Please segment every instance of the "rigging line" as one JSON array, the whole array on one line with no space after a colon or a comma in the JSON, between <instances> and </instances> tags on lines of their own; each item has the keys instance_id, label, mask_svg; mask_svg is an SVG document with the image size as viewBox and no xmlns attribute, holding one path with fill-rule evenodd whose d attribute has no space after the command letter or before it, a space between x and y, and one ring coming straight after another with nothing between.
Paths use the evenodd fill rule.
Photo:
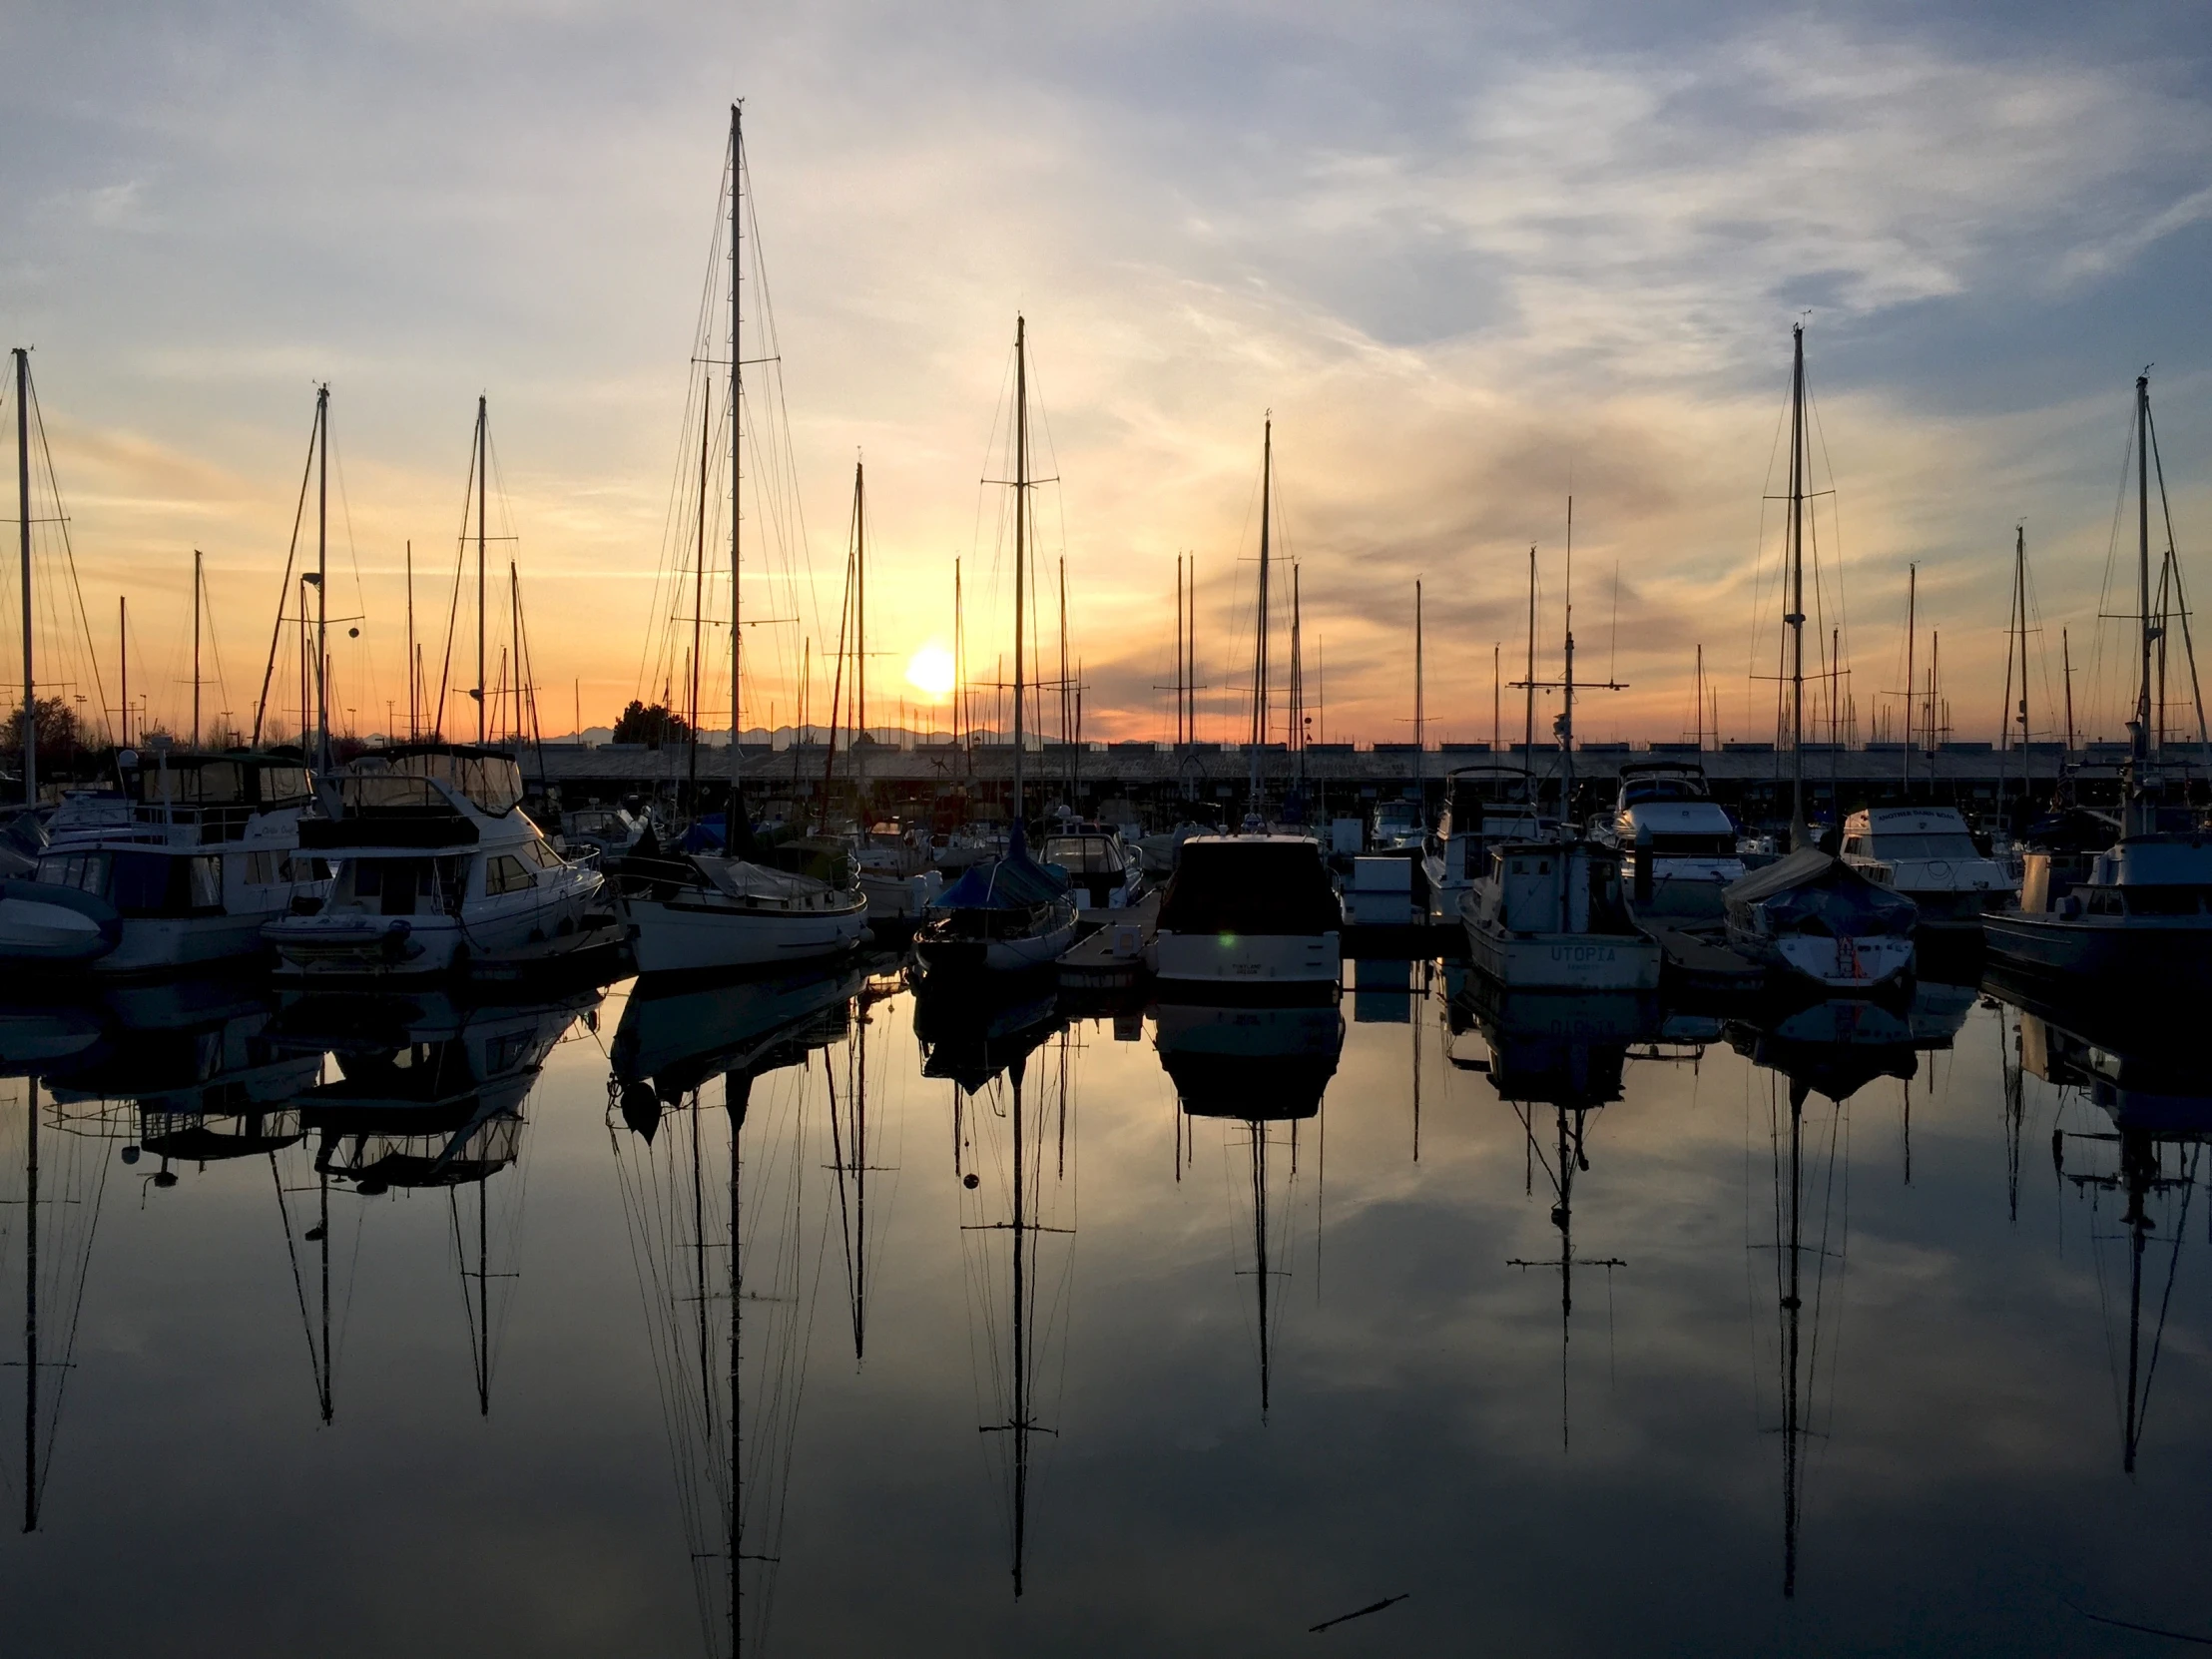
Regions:
<instances>
[{"instance_id":1,"label":"rigging line","mask_svg":"<svg viewBox=\"0 0 2212 1659\"><path fill-rule=\"evenodd\" d=\"M80 577L74 558L73 543L68 529L69 522L62 500L58 475L54 469L49 440L43 420L43 411L34 380L26 378L29 394L29 413L38 433L41 452L44 458L48 487L54 506L54 521L58 524L87 654L86 665L94 684L96 698L103 709L105 693L91 636L89 614L84 604Z\"/></svg>"},{"instance_id":2,"label":"rigging line","mask_svg":"<svg viewBox=\"0 0 2212 1659\"><path fill-rule=\"evenodd\" d=\"M2126 418L2125 433L2097 608L2097 625L2091 631L2090 688L2088 706L2100 723L2106 713L2100 706L2103 690L2104 648L2107 625L2113 621L2111 598L2127 495L2130 464L2134 457L2136 432L2135 410L2131 399Z\"/></svg>"},{"instance_id":3,"label":"rigging line","mask_svg":"<svg viewBox=\"0 0 2212 1659\"><path fill-rule=\"evenodd\" d=\"M74 1369L74 1348L80 1325L83 1302L89 1280L89 1271L111 1165L109 1159L96 1159L98 1176L90 1202L90 1218L83 1242L77 1253L78 1278L66 1321L66 1336L58 1365L60 1373L48 1419L48 1437L37 1480L43 1485L50 1473L53 1450L58 1440L67 1382Z\"/></svg>"},{"instance_id":4,"label":"rigging line","mask_svg":"<svg viewBox=\"0 0 2212 1659\"><path fill-rule=\"evenodd\" d=\"M283 610L292 586L291 577L297 553L299 532L303 519L304 501L312 474L316 438L321 418L321 406L318 402L315 420L311 426L282 582L280 586L269 657L260 696L257 701L252 746L259 748L268 698L284 620Z\"/></svg>"},{"instance_id":5,"label":"rigging line","mask_svg":"<svg viewBox=\"0 0 2212 1659\"><path fill-rule=\"evenodd\" d=\"M341 448L336 458L335 470L340 502L341 516L356 592L356 611L365 630L368 612L350 516L349 500L346 490ZM366 678L367 703L373 719L373 710L378 704L379 687L375 674L373 649L360 652L358 672Z\"/></svg>"},{"instance_id":6,"label":"rigging line","mask_svg":"<svg viewBox=\"0 0 2212 1659\"><path fill-rule=\"evenodd\" d=\"M2212 747L2212 729L2208 729L2204 701L2195 658L2187 604L2182 588L2181 566L2171 518L2170 501L2167 494L2155 425L2153 420L2145 422L2149 425L2152 458L2161 498L2161 511L2167 536L2166 560L2174 583L2176 607L2181 621L2183 639L2200 731L2200 744Z\"/></svg>"},{"instance_id":7,"label":"rigging line","mask_svg":"<svg viewBox=\"0 0 2212 1659\"><path fill-rule=\"evenodd\" d=\"M2195 1191L2198 1157L2192 1155L2185 1166L2188 1172L2180 1207L2180 1213L2171 1235L2168 1276L2162 1293L2152 1347L2135 1415L2135 1432L2139 1442L2144 1431L2151 1390L2162 1349L2168 1311L2177 1274L2180 1250L2186 1231L2190 1201Z\"/></svg>"},{"instance_id":8,"label":"rigging line","mask_svg":"<svg viewBox=\"0 0 2212 1659\"><path fill-rule=\"evenodd\" d=\"M444 729L452 653L455 640L466 561L468 508L481 488L476 462L477 446L472 422L468 452L468 471L456 544L456 560L437 699L433 707L433 731L442 736ZM484 688L477 687L480 696Z\"/></svg>"},{"instance_id":9,"label":"rigging line","mask_svg":"<svg viewBox=\"0 0 2212 1659\"><path fill-rule=\"evenodd\" d=\"M315 1348L311 1318L306 1303L303 1283L294 1240L289 1228L288 1209L275 1151L268 1156L284 1234L297 1305L302 1318L302 1332L309 1352L311 1374L320 1389L322 1382L320 1357Z\"/></svg>"}]
</instances>

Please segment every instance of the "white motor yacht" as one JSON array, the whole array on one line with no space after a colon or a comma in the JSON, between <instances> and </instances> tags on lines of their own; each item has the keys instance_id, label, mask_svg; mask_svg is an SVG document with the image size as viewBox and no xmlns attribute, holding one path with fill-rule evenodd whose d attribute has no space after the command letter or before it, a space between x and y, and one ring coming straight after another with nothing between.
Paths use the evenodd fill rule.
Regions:
<instances>
[{"instance_id":1,"label":"white motor yacht","mask_svg":"<svg viewBox=\"0 0 2212 1659\"><path fill-rule=\"evenodd\" d=\"M296 759L269 755L179 753L157 748L146 756L126 749L119 758L120 790L74 794L52 815L34 878L0 881L0 970L78 965L103 974L155 971L259 954L268 922L319 904L329 885L321 858L300 853L300 820L313 806L308 770Z\"/></svg>"},{"instance_id":2,"label":"white motor yacht","mask_svg":"<svg viewBox=\"0 0 2212 1659\"><path fill-rule=\"evenodd\" d=\"M1656 760L1623 764L1615 809L1592 824L1593 836L1630 856L1630 904L1638 916L1708 919L1722 915L1722 889L1743 876L1747 868L1738 853L1736 828L1726 811L1710 799L1703 768L1692 761Z\"/></svg>"},{"instance_id":3,"label":"white motor yacht","mask_svg":"<svg viewBox=\"0 0 2212 1659\"><path fill-rule=\"evenodd\" d=\"M1614 848L1577 837L1570 840L1507 841L1492 848L1490 870L1463 893L1459 907L1474 967L1502 986L1513 989L1637 991L1658 989L1661 960L1660 945L1634 928L1622 889L1622 854Z\"/></svg>"},{"instance_id":4,"label":"white motor yacht","mask_svg":"<svg viewBox=\"0 0 2212 1659\"><path fill-rule=\"evenodd\" d=\"M812 961L842 954L856 944L867 923L871 903L853 872L849 855L840 851L818 860L813 870L790 870L710 853L624 860L615 873L615 903L639 969L642 973L694 972Z\"/></svg>"},{"instance_id":5,"label":"white motor yacht","mask_svg":"<svg viewBox=\"0 0 2212 1659\"><path fill-rule=\"evenodd\" d=\"M1426 842L1422 858L1430 914L1445 920L1457 916L1467 891L1487 870L1490 850L1502 842L1557 840L1558 824L1537 814L1531 777L1524 767L1491 763L1456 769L1445 780L1445 807Z\"/></svg>"},{"instance_id":6,"label":"white motor yacht","mask_svg":"<svg viewBox=\"0 0 2212 1659\"><path fill-rule=\"evenodd\" d=\"M2017 891L2001 864L1979 852L1961 816L1952 809L1912 807L1865 810L1848 818L1840 850L1843 860L1871 879L1911 898L1919 908L1921 926L1978 927L1985 912L2006 907Z\"/></svg>"},{"instance_id":7,"label":"white motor yacht","mask_svg":"<svg viewBox=\"0 0 2212 1659\"><path fill-rule=\"evenodd\" d=\"M1166 885L1150 957L1152 971L1164 982L1198 985L1335 986L1340 976L1343 909L1317 841L1307 835L1248 833L1196 835L1183 842L1175 872Z\"/></svg>"},{"instance_id":8,"label":"white motor yacht","mask_svg":"<svg viewBox=\"0 0 2212 1659\"><path fill-rule=\"evenodd\" d=\"M1427 832L1422 804L1415 796L1378 803L1376 808L1369 849L1377 853L1399 851L1418 851L1423 847Z\"/></svg>"},{"instance_id":9,"label":"white motor yacht","mask_svg":"<svg viewBox=\"0 0 2212 1659\"><path fill-rule=\"evenodd\" d=\"M521 808L522 777L511 755L486 749L425 743L363 758L326 782L325 795L334 815L302 826L302 845L336 865L327 903L315 913L284 916L269 924L265 934L279 956L279 973L308 976L426 977L492 962L582 929L603 881L597 868L563 859Z\"/></svg>"},{"instance_id":10,"label":"white motor yacht","mask_svg":"<svg viewBox=\"0 0 2212 1659\"><path fill-rule=\"evenodd\" d=\"M1140 901L1147 887L1139 858L1128 847L1117 830L1098 825L1068 824L1045 834L1042 861L1066 871L1082 912L1106 912L1127 909Z\"/></svg>"}]
</instances>

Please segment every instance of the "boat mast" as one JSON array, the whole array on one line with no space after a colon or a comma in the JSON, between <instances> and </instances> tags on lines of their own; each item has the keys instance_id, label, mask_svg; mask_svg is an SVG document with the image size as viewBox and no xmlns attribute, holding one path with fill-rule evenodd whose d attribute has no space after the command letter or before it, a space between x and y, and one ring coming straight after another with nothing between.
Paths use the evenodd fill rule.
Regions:
<instances>
[{"instance_id":1,"label":"boat mast","mask_svg":"<svg viewBox=\"0 0 2212 1659\"><path fill-rule=\"evenodd\" d=\"M1416 785L1425 818L1425 740L1422 579L1416 577L1414 627L1415 638L1414 735L1416 758Z\"/></svg>"},{"instance_id":2,"label":"boat mast","mask_svg":"<svg viewBox=\"0 0 2212 1659\"><path fill-rule=\"evenodd\" d=\"M201 631L203 583L204 577L202 551L196 548L194 554L193 624L194 630L192 743L195 749L199 749L202 734L201 681Z\"/></svg>"},{"instance_id":3,"label":"boat mast","mask_svg":"<svg viewBox=\"0 0 2212 1659\"><path fill-rule=\"evenodd\" d=\"M130 742L130 702L128 694L128 671L127 648L128 637L127 614L127 596L119 596L119 657L121 716L121 742L127 746Z\"/></svg>"},{"instance_id":4,"label":"boat mast","mask_svg":"<svg viewBox=\"0 0 2212 1659\"><path fill-rule=\"evenodd\" d=\"M2021 807L2024 815L2030 787L2028 672L2027 649L2027 620L2025 592L2024 522L2016 524L2014 587L2015 634L2019 673L2019 695L2015 709L2007 709L2007 716L2017 719L2021 767ZM2009 685L2012 659L2008 653L2007 681Z\"/></svg>"},{"instance_id":5,"label":"boat mast","mask_svg":"<svg viewBox=\"0 0 2212 1659\"><path fill-rule=\"evenodd\" d=\"M31 515L28 446L28 348L14 347L17 414L21 604L23 651L23 733L22 738L25 804L34 806L37 800L35 719L36 711L33 654Z\"/></svg>"},{"instance_id":6,"label":"boat mast","mask_svg":"<svg viewBox=\"0 0 2212 1659\"><path fill-rule=\"evenodd\" d=\"M485 607L486 593L485 560L487 484L487 398L480 393L476 430L477 452L476 457L478 524L476 571L477 577L476 704L477 746L484 746L486 734L486 690L485 681L486 625Z\"/></svg>"},{"instance_id":7,"label":"boat mast","mask_svg":"<svg viewBox=\"0 0 2212 1659\"><path fill-rule=\"evenodd\" d=\"M701 441L695 559L694 628L688 667L688 691L687 792L692 818L698 818L698 751L700 719L700 675L703 653L705 549L710 446L711 382L703 381L701 403Z\"/></svg>"},{"instance_id":8,"label":"boat mast","mask_svg":"<svg viewBox=\"0 0 2212 1659\"><path fill-rule=\"evenodd\" d=\"M1305 710L1303 674L1301 586L1299 565L1293 561L1293 595L1291 629L1291 680L1290 717L1286 736L1296 756L1295 775L1297 785L1302 795L1306 781L1304 736Z\"/></svg>"},{"instance_id":9,"label":"boat mast","mask_svg":"<svg viewBox=\"0 0 2212 1659\"><path fill-rule=\"evenodd\" d=\"M2138 587L2140 630L2140 676L2135 715L2131 731L2130 833L2144 832L2156 827L2145 806L2149 787L2148 770L2152 752L2151 691L2154 640L2157 632L2152 622L2149 571L2148 466L2148 369L2136 381L2136 438L2138 469Z\"/></svg>"},{"instance_id":10,"label":"boat mast","mask_svg":"<svg viewBox=\"0 0 2212 1659\"><path fill-rule=\"evenodd\" d=\"M1574 638L1572 632L1571 574L1572 532L1572 494L1567 499L1565 570L1563 587L1564 627L1563 703L1559 726L1562 759L1561 812L1560 826L1563 838L1572 838L1572 800L1574 788L1573 749ZM1562 906L1562 930L1566 931L1563 908L1568 903L1568 885L1563 879L1560 886Z\"/></svg>"},{"instance_id":11,"label":"boat mast","mask_svg":"<svg viewBox=\"0 0 2212 1659\"><path fill-rule=\"evenodd\" d=\"M1912 779L1912 761L1915 732L1914 713L1917 634L1917 562L1909 565L1908 666L1905 713L1906 722L1904 764L1904 783L1909 798Z\"/></svg>"},{"instance_id":12,"label":"boat mast","mask_svg":"<svg viewBox=\"0 0 2212 1659\"><path fill-rule=\"evenodd\" d=\"M1534 673L1534 648L1537 580L1536 549L1532 544L1529 553L1528 611L1526 638L1527 654L1525 676L1523 764L1528 776L1529 805L1532 815L1536 807L1533 777L1533 709L1535 688Z\"/></svg>"},{"instance_id":13,"label":"boat mast","mask_svg":"<svg viewBox=\"0 0 2212 1659\"><path fill-rule=\"evenodd\" d=\"M733 102L731 109L731 347L729 405L731 432L731 663L730 799L726 807L725 847L734 853L751 840L750 823L742 805L742 616L740 571L742 547L742 413L743 407L741 309L742 262L742 193L744 178L741 102Z\"/></svg>"},{"instance_id":14,"label":"boat mast","mask_svg":"<svg viewBox=\"0 0 2212 1659\"><path fill-rule=\"evenodd\" d=\"M1025 318L1017 313L1016 356L1017 405L1015 419L1016 458L1013 709L1013 808L1009 846L1020 833L1025 814L1024 779L1025 731L1023 713L1024 653L1025 649L1024 606L1027 544L1026 535L1028 477L1025 336Z\"/></svg>"},{"instance_id":15,"label":"boat mast","mask_svg":"<svg viewBox=\"0 0 2212 1659\"><path fill-rule=\"evenodd\" d=\"M419 725L418 694L418 662L415 638L414 598L412 580L411 544L411 538L405 544L406 615L407 642L406 654L409 676L409 742L417 740ZM580 715L577 729L581 733Z\"/></svg>"},{"instance_id":16,"label":"boat mast","mask_svg":"<svg viewBox=\"0 0 2212 1659\"><path fill-rule=\"evenodd\" d=\"M1256 629L1252 732L1248 790L1250 814L1260 814L1261 754L1267 731L1267 688L1272 501L1272 409L1265 416L1264 435L1262 512Z\"/></svg>"},{"instance_id":17,"label":"boat mast","mask_svg":"<svg viewBox=\"0 0 2212 1659\"><path fill-rule=\"evenodd\" d=\"M1803 322L1793 324L1792 435L1789 538L1791 609L1784 619L1791 631L1793 790L1792 850L1804 849L1813 842L1805 802L1803 708L1804 692L1803 631L1805 622L1803 553L1805 481L1805 450Z\"/></svg>"}]
</instances>

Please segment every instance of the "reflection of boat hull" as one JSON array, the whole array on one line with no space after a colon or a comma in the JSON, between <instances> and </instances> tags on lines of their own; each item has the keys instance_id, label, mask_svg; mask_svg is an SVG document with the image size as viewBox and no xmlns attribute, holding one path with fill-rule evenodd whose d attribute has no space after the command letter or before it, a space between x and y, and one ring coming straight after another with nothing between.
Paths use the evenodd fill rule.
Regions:
<instances>
[{"instance_id":1,"label":"reflection of boat hull","mask_svg":"<svg viewBox=\"0 0 2212 1659\"><path fill-rule=\"evenodd\" d=\"M1315 1116L1341 1056L1346 1029L1336 1003L1265 1006L1163 1001L1155 1008L1157 1049L1186 1114L1254 1121L1301 1119Z\"/></svg>"},{"instance_id":2,"label":"reflection of boat hull","mask_svg":"<svg viewBox=\"0 0 2212 1659\"><path fill-rule=\"evenodd\" d=\"M917 936L915 946L917 960L933 975L1015 975L1050 967L1074 942L1077 916L1072 898L1053 905L1048 925L1035 930L994 936L965 936L954 926L925 921Z\"/></svg>"},{"instance_id":3,"label":"reflection of boat hull","mask_svg":"<svg viewBox=\"0 0 2212 1659\"><path fill-rule=\"evenodd\" d=\"M714 1074L750 1069L763 1050L796 1025L830 1009L839 1009L865 982L865 970L857 964L760 975L641 982L631 993L609 1050L614 1076L625 1084L650 1078L679 1093Z\"/></svg>"}]
</instances>

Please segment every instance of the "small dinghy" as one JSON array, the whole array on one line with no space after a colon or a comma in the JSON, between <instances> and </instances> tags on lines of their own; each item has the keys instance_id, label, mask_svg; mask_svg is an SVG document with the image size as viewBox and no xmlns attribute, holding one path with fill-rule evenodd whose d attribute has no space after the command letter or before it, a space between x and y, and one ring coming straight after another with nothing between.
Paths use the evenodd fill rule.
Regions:
<instances>
[{"instance_id":1,"label":"small dinghy","mask_svg":"<svg viewBox=\"0 0 2212 1659\"><path fill-rule=\"evenodd\" d=\"M1864 991L1893 983L1912 970L1918 909L1912 900L1872 881L1838 857L1807 847L1733 882L1723 891L1728 942L1738 953L1828 990Z\"/></svg>"}]
</instances>

